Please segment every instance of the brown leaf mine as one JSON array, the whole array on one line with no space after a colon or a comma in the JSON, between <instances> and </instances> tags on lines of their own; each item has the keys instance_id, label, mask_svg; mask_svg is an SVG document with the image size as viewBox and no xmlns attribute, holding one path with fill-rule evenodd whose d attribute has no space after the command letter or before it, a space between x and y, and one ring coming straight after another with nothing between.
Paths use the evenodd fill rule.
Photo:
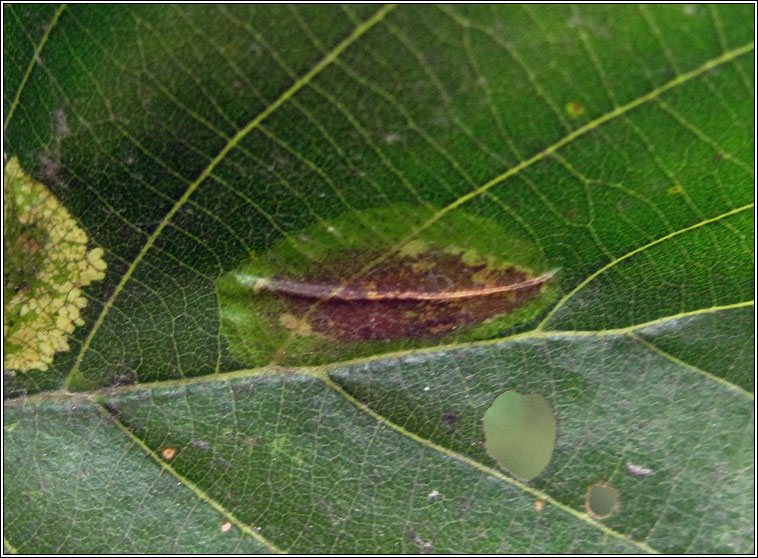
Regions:
<instances>
[{"instance_id":1,"label":"brown leaf mine","mask_svg":"<svg viewBox=\"0 0 758 558\"><path fill-rule=\"evenodd\" d=\"M299 365L320 364L392 351L413 349L443 342L463 342L496 337L534 318L557 298L558 288L541 248L519 237L514 223L498 223L459 211L437 220L433 209L400 204L377 208L352 210L293 233L252 254L217 281L222 333L235 357L251 366L268 364Z\"/></svg>"},{"instance_id":2,"label":"brown leaf mine","mask_svg":"<svg viewBox=\"0 0 758 558\"><path fill-rule=\"evenodd\" d=\"M443 249L416 245L401 251L365 273L360 273L360 265L367 260L367 254L350 254L321 271L310 273L300 280L279 275L258 279L252 288L256 295L280 296L288 310L279 321L293 331L302 335L318 335L348 341L383 340L403 338L434 338L453 332L459 327L478 323L498 315L510 313L540 294L543 285L553 277L554 271L535 276L512 265L500 266L492 261L454 247Z\"/></svg>"}]
</instances>

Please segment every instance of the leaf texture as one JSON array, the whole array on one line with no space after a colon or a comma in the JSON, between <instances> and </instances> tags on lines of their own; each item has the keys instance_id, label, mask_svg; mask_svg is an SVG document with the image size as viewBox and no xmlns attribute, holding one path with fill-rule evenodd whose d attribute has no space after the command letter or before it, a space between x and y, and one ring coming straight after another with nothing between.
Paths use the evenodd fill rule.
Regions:
<instances>
[{"instance_id":1,"label":"leaf texture","mask_svg":"<svg viewBox=\"0 0 758 558\"><path fill-rule=\"evenodd\" d=\"M753 549L754 189L753 5L570 6L188 5L5 5L4 134L6 153L46 186L77 221L108 264L105 280L85 288L84 322L46 371L5 371L4 446L5 549L25 553L429 553L752 553ZM287 241L293 267L308 264L305 231L333 226L352 214L366 241L396 249L432 231L461 247L486 241L461 234L460 222L470 216L535 249L543 270L557 269L555 301L534 316L488 331L486 338L420 345L412 340L362 346L326 362L252 363L232 349L221 328L217 280L254 255L262 258ZM559 434L551 462L541 475L525 484L499 469L483 447L482 416L497 395L508 390L543 395L555 409ZM605 520L585 512L586 488L601 481L619 489L620 507ZM382 207L400 240L388 242L383 229L359 217ZM418 207L423 220L405 219L400 207Z\"/></svg>"}]
</instances>

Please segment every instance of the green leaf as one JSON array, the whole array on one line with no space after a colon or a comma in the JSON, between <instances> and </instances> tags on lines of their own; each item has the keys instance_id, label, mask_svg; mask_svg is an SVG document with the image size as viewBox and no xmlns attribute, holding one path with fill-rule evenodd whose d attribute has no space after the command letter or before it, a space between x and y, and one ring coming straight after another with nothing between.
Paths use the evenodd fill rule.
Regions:
<instances>
[{"instance_id":1,"label":"green leaf","mask_svg":"<svg viewBox=\"0 0 758 558\"><path fill-rule=\"evenodd\" d=\"M51 192L107 264L104 279L85 286L81 321L46 369L4 370L4 548L21 553L329 553L753 553L753 425L754 7L747 5L462 5L450 6L184 5L64 6L4 5L4 137L7 157ZM224 323L236 307L225 307L224 277L250 262L287 262L287 271L308 270L309 251L299 249L355 218L358 231L344 246L377 246L376 266L411 241L434 239L498 256L537 272L560 269L543 304L508 319L486 321L471 336L367 341L349 349L285 341L259 362L243 351ZM552 457L544 471L527 483L501 469L485 449L482 418L499 393L540 394L554 411L558 426ZM592 484L618 490L618 507L606 517L589 514L585 499ZM44 262L19 258L19 213L9 212L4 248L18 264L40 269ZM13 289L26 289L27 268L12 270ZM357 222L365 215L381 215L385 225Z\"/></svg>"}]
</instances>

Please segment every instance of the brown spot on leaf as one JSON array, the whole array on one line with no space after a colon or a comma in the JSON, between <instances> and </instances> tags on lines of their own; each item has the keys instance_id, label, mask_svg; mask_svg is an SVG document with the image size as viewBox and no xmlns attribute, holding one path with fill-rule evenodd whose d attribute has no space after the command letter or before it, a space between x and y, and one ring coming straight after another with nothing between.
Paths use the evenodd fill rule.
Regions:
<instances>
[{"instance_id":1,"label":"brown spot on leaf","mask_svg":"<svg viewBox=\"0 0 758 558\"><path fill-rule=\"evenodd\" d=\"M176 455L177 451L176 448L168 447L162 450L161 454L164 459L169 460L173 459Z\"/></svg>"},{"instance_id":2,"label":"brown spot on leaf","mask_svg":"<svg viewBox=\"0 0 758 558\"><path fill-rule=\"evenodd\" d=\"M256 296L278 296L286 303L287 311L279 320L285 327L299 334L325 336L346 341L436 337L450 333L463 326L476 324L495 316L511 313L539 295L543 287L553 276L553 271L538 276L508 264L499 264L475 254L413 245L365 273L359 273L366 261L370 261L376 254L347 254L339 262L329 262L328 267L308 273L300 279L278 276L258 280L252 289ZM345 277L357 277L345 283Z\"/></svg>"}]
</instances>

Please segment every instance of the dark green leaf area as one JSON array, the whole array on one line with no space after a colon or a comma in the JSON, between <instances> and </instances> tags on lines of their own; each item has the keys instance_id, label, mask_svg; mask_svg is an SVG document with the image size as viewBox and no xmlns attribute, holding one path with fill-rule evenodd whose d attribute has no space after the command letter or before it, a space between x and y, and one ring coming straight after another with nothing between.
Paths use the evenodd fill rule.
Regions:
<instances>
[{"instance_id":1,"label":"dark green leaf area","mask_svg":"<svg viewBox=\"0 0 758 558\"><path fill-rule=\"evenodd\" d=\"M754 308L750 306L728 310L717 313L703 313L664 322L640 329L638 335L662 350L683 361L722 378L753 393L755 378L755 341L753 335L744 334L754 326L755 316Z\"/></svg>"},{"instance_id":2,"label":"dark green leaf area","mask_svg":"<svg viewBox=\"0 0 758 558\"><path fill-rule=\"evenodd\" d=\"M753 234L753 217L750 212L745 211L693 229L673 242L662 242L620 262L576 292L566 304L561 306L547 324L552 329L568 329L589 330L608 329L643 323L667 316L675 316L680 313L696 311L704 307L726 306L751 300L754 286L754 269L752 252L748 246Z\"/></svg>"},{"instance_id":3,"label":"dark green leaf area","mask_svg":"<svg viewBox=\"0 0 758 558\"><path fill-rule=\"evenodd\" d=\"M548 469L528 484L543 490L561 502L583 512L587 486L600 481L611 482L622 494L623 506L604 524L665 553L682 551L691 543L718 553L750 544L751 521L728 503L750 488L752 481L752 398L739 388L722 386L685 364L677 364L625 335L575 337L555 335L437 353L433 352L335 369L331 375L343 388L378 413L423 438L497 468L497 463L485 452L482 420L495 395L509 390L543 394L553 405L558 422L557 442ZM634 477L635 466L651 469L652 473Z\"/></svg>"},{"instance_id":4,"label":"dark green leaf area","mask_svg":"<svg viewBox=\"0 0 758 558\"><path fill-rule=\"evenodd\" d=\"M754 315L754 5L712 4L408 5L4 5L4 150L53 193L108 261L107 278L84 289L83 322L47 371L6 377L5 452L5 548L22 552L251 553L269 548L302 553L754 553ZM561 270L524 309L436 337L344 341L297 334L280 321L286 305L276 294L252 296L250 277L300 280L355 251L380 258L415 239L436 247L458 246L535 274ZM482 417L496 395L508 390L545 396L558 418L557 446L545 471L525 484L506 474L483 448ZM588 486L604 482L619 488L621 505L611 517L593 520L584 506ZM111 418L91 404L106 396ZM165 448L176 448L175 458L160 460Z\"/></svg>"},{"instance_id":5,"label":"dark green leaf area","mask_svg":"<svg viewBox=\"0 0 758 558\"><path fill-rule=\"evenodd\" d=\"M500 477L485 474L469 464L418 443L353 406L320 379L301 376L264 376L256 378L156 389L149 393L130 393L108 399L108 405L131 430L157 451L167 446L179 448L171 465L242 521L257 526L261 535L292 553L469 552L509 553L520 547L536 553L558 548L564 551L588 551L633 552L634 546L616 538L608 539L602 532L560 509L548 506L541 514L534 509L534 498ZM576 538L562 535L566 527L581 534ZM534 529L545 532L539 537L531 536Z\"/></svg>"},{"instance_id":6,"label":"dark green leaf area","mask_svg":"<svg viewBox=\"0 0 758 558\"><path fill-rule=\"evenodd\" d=\"M99 554L153 552L159 554L194 552L245 553L267 552L267 548L235 527L225 534L220 527L228 520L222 513L206 505L197 505L197 495L179 480L164 471L155 459L114 424L106 411L84 400L73 400L69 402L6 407L4 417L4 487L5 523L14 529L4 535L19 553L64 553Z\"/></svg>"}]
</instances>

